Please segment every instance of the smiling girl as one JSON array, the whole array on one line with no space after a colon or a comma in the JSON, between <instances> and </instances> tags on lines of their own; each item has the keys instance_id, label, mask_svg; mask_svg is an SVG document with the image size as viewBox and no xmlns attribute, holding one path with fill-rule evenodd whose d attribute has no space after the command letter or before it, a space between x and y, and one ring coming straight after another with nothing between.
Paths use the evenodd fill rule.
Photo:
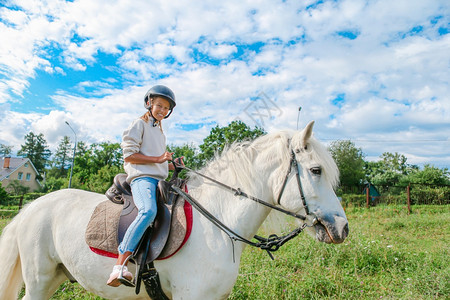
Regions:
<instances>
[{"instance_id":1,"label":"smiling girl","mask_svg":"<svg viewBox=\"0 0 450 300\"><path fill-rule=\"evenodd\" d=\"M122 269L123 264L136 248L146 229L152 225L157 213L156 192L158 181L167 179L169 169L173 168L172 164L168 164L173 154L166 151L166 138L162 130L161 121L170 116L176 104L174 93L168 87L161 85L155 85L147 92L144 98L144 106L148 111L142 116L134 121L123 134L123 140L121 144L124 160L124 168L127 175L127 182L130 183L134 201L139 213L127 230L118 248L119 256L107 283L110 286L118 287L121 283L118 277ZM123 277L131 281L132 277L125 264L123 268Z\"/></svg>"}]
</instances>

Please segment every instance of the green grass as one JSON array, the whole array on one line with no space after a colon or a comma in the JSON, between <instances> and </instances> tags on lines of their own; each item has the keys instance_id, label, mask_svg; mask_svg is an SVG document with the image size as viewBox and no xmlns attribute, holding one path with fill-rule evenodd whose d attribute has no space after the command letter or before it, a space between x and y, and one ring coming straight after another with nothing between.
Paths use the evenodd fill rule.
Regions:
<instances>
[{"instance_id":1,"label":"green grass","mask_svg":"<svg viewBox=\"0 0 450 300\"><path fill-rule=\"evenodd\" d=\"M368 209L362 208L347 208L347 216L349 221L350 233L345 242L339 245L329 245L316 242L304 233L285 245L274 254L276 260L272 261L264 251L248 247L244 252L241 263L240 274L229 299L412 299L449 299L450 295L450 228L450 206L413 206L412 214L408 215L405 206L381 206ZM84 291L79 285L66 282L51 299L102 299ZM4 226L5 220L0 220L0 227Z\"/></svg>"},{"instance_id":2,"label":"green grass","mask_svg":"<svg viewBox=\"0 0 450 300\"><path fill-rule=\"evenodd\" d=\"M351 208L346 211L350 226L350 234L344 243L339 245L328 245L315 242L305 235L300 236L276 253L276 261L271 261L264 257L264 253L254 249L247 249L243 257L239 276L230 299L384 299L433 299L438 298L447 299L450 295L450 263L449 254L450 236L449 232L450 206L432 207L428 206L414 207L413 214L407 216L406 209L400 206L386 206L367 209L361 208Z\"/></svg>"}]
</instances>

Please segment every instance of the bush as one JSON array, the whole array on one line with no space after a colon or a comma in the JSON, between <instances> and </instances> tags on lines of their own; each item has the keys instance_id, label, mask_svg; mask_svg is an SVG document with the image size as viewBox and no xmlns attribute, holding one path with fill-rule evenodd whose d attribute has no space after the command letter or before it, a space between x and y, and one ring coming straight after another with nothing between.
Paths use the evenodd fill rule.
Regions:
<instances>
[{"instance_id":1,"label":"bush","mask_svg":"<svg viewBox=\"0 0 450 300\"><path fill-rule=\"evenodd\" d=\"M440 187L420 185L412 185L411 190L411 198L412 204L432 204L443 205L450 204L450 187L444 186Z\"/></svg>"},{"instance_id":2,"label":"bush","mask_svg":"<svg viewBox=\"0 0 450 300\"><path fill-rule=\"evenodd\" d=\"M345 194L341 196L342 200L342 203L341 203L343 207L355 206L358 207L364 207L366 204L366 195L360 194Z\"/></svg>"},{"instance_id":3,"label":"bush","mask_svg":"<svg viewBox=\"0 0 450 300\"><path fill-rule=\"evenodd\" d=\"M35 192L37 193L28 193L23 195L23 203L21 204L23 205L36 199L46 194L44 193L39 193ZM17 206L20 204L20 200L22 196L22 195L16 195L12 196L9 196L9 200L1 204L11 206Z\"/></svg>"},{"instance_id":4,"label":"bush","mask_svg":"<svg viewBox=\"0 0 450 300\"><path fill-rule=\"evenodd\" d=\"M380 203L388 205L394 204L395 205L399 205L406 204L407 202L407 197L405 193L404 193L400 195L385 195L380 197L379 202L376 204Z\"/></svg>"}]
</instances>

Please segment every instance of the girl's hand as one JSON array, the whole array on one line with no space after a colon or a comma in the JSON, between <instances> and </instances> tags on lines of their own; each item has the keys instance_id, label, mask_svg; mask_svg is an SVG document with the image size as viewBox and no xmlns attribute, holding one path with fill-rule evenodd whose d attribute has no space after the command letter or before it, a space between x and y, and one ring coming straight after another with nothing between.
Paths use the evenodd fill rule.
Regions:
<instances>
[{"instance_id":1,"label":"girl's hand","mask_svg":"<svg viewBox=\"0 0 450 300\"><path fill-rule=\"evenodd\" d=\"M163 155L160 156L160 163L166 162L167 161L171 161L172 159L172 155L174 154L173 152L171 153L166 151Z\"/></svg>"},{"instance_id":2,"label":"girl's hand","mask_svg":"<svg viewBox=\"0 0 450 300\"><path fill-rule=\"evenodd\" d=\"M175 159L174 160L175 163L182 166L185 166L183 159L184 159L184 156L180 156L182 157L179 157Z\"/></svg>"}]
</instances>

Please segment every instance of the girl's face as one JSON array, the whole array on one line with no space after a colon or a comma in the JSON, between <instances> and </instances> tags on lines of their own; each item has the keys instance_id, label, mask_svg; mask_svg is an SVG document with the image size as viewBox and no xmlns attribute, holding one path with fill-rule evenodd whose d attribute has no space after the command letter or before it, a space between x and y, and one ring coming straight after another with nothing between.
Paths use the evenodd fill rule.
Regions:
<instances>
[{"instance_id":1,"label":"girl's face","mask_svg":"<svg viewBox=\"0 0 450 300\"><path fill-rule=\"evenodd\" d=\"M164 119L164 118L168 113L170 109L170 102L165 99L161 97L157 97L153 99L151 112L154 118L158 121L160 121Z\"/></svg>"}]
</instances>

